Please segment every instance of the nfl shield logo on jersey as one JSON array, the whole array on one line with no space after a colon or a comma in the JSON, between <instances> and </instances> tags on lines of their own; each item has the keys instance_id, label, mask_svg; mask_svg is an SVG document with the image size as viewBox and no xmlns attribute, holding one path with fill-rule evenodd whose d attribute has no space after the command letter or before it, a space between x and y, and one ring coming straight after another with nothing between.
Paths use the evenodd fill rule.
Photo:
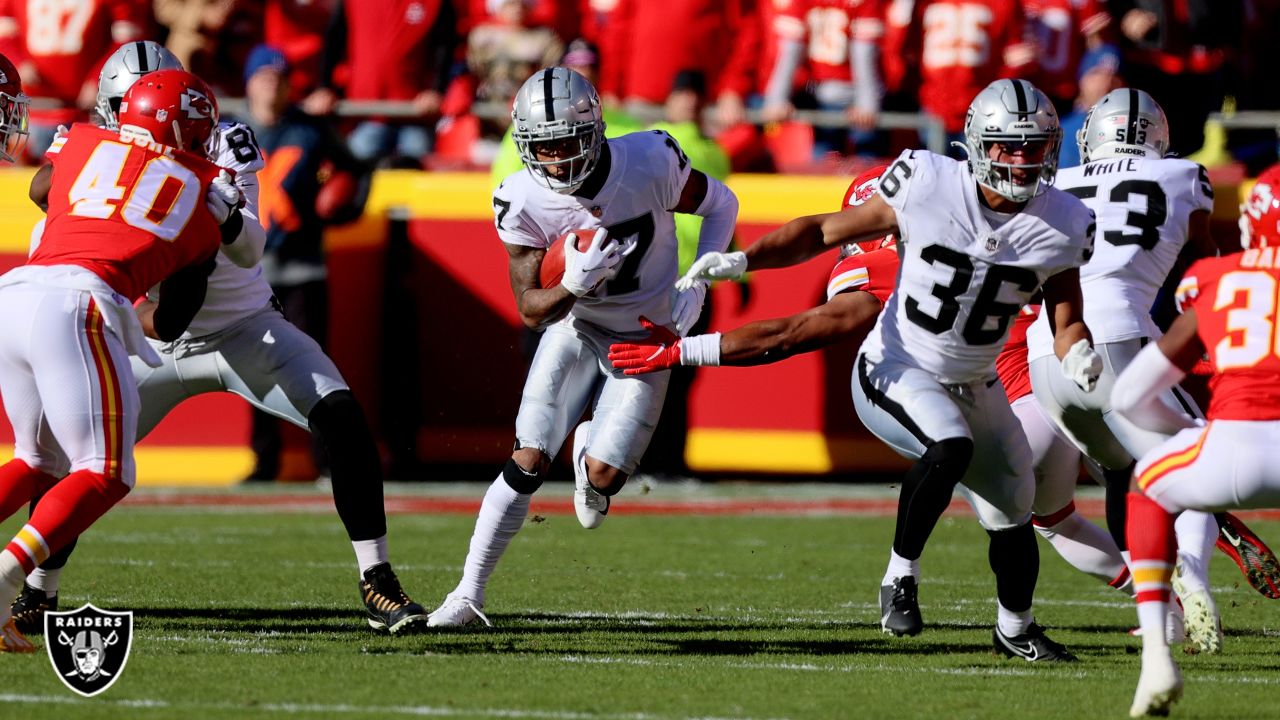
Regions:
<instances>
[{"instance_id":1,"label":"nfl shield logo on jersey","mask_svg":"<svg viewBox=\"0 0 1280 720\"><path fill-rule=\"evenodd\" d=\"M45 616L45 634L47 651L56 674L71 690L85 697L91 697L107 690L118 678L125 666L131 649L133 615L131 611L120 612L104 611L89 603L73 611L61 612L47 612Z\"/></svg>"},{"instance_id":2,"label":"nfl shield logo on jersey","mask_svg":"<svg viewBox=\"0 0 1280 720\"><path fill-rule=\"evenodd\" d=\"M993 234L987 236L985 239L985 250L989 253L995 253L999 248L1000 244L1000 240L999 236Z\"/></svg>"}]
</instances>

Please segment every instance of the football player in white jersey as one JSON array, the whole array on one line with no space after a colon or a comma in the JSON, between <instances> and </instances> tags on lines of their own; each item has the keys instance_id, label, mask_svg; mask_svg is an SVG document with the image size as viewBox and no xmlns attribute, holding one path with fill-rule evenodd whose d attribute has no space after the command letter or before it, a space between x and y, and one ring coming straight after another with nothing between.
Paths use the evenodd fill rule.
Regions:
<instances>
[{"instance_id":1,"label":"football player in white jersey","mask_svg":"<svg viewBox=\"0 0 1280 720\"><path fill-rule=\"evenodd\" d=\"M360 576L359 588L370 627L393 634L425 626L426 611L404 593L389 563L380 456L361 409L336 367L315 341L282 317L259 267L266 235L257 218L258 184L256 175L264 163L251 130L240 122L220 122L209 143L209 159L235 174L234 193L227 200L233 206L242 200L243 227L232 248L224 247L208 280L204 303L180 340L169 343L150 340L164 363L153 369L134 357L133 370L142 404L136 434L141 440L182 400L208 392L234 392L258 408L317 434L329 455L335 505L352 543ZM182 67L177 58L157 43L144 41L125 44L106 61L100 76L97 109L101 125L114 128L121 98L136 79L156 70ZM60 572L74 546L73 542L33 572L14 605L14 617L35 633L42 627L44 611L56 608ZM138 310L143 315L154 300L154 291ZM32 199L40 197L42 189L33 184Z\"/></svg>"},{"instance_id":2,"label":"football player in white jersey","mask_svg":"<svg viewBox=\"0 0 1280 720\"><path fill-rule=\"evenodd\" d=\"M1104 96L1089 112L1077 140L1084 164L1061 171L1055 185L1079 198L1097 214L1097 242L1093 256L1080 270L1086 321L1104 365L1096 391L1086 392L1063 378L1056 369L1048 318L1043 315L1028 330L1028 351L1034 395L1049 416L1081 450L1107 470L1109 524L1120 549L1125 550L1123 505L1134 461L1168 438L1137 426L1112 410L1110 396L1116 377L1147 343L1161 336L1150 314L1158 292L1186 245L1193 258L1218 254L1209 232L1209 217L1213 204L1213 190L1204 167L1184 159L1165 157L1169 130L1163 110L1145 91L1122 87ZM1207 584L1207 564L1220 530L1213 514L1186 511L1178 519L1180 586L1188 638L1204 652L1218 652L1222 639L1220 624ZM1190 397L1175 386L1162 398L1172 409L1201 417Z\"/></svg>"},{"instance_id":3,"label":"football player in white jersey","mask_svg":"<svg viewBox=\"0 0 1280 720\"><path fill-rule=\"evenodd\" d=\"M860 206L837 213L796 219L756 242L752 268L779 267L807 260L829 246L895 232L902 257L896 288L857 357L852 387L857 414L869 429L898 452L916 461L902 483L893 551L881 589L882 629L895 634L917 634L922 628L917 597L918 559L931 532L960 482L990 537L990 561L997 580L998 618L992 641L999 652L1029 660L1074 660L1074 656L1046 636L1030 612L1038 570L1038 550L1030 520L1035 489L1028 444L996 375L995 360L1004 343L1012 318L1039 288L1054 326L1061 373L1084 389L1091 388L1100 365L1083 321L1077 270L1092 250L1092 213L1076 199L1052 187L1061 130L1050 100L1024 80L998 80L982 91L971 104L965 126L966 163L921 151L904 152L880 180L879 193ZM687 279L731 277L743 271L746 258L734 254L709 257L691 267Z\"/></svg>"},{"instance_id":4,"label":"football player in white jersey","mask_svg":"<svg viewBox=\"0 0 1280 720\"><path fill-rule=\"evenodd\" d=\"M606 140L598 93L586 78L564 67L539 70L523 84L513 103L514 138L526 167L506 178L493 196L497 232L508 254L510 281L520 315L529 328L546 328L527 375L516 423L516 450L484 496L460 582L428 620L433 626L458 626L482 619L487 581L504 551L525 520L532 494L540 487L553 459L582 414L589 409L593 419L577 426L572 449L577 517L584 527L595 528L605 519L610 497L619 491L643 455L661 411L670 371L627 377L606 359L611 343L648 336L643 322L671 327L684 336L701 312L707 282L698 282L679 294L671 290L678 272L673 212L701 215L698 256L725 250L735 226L738 202L727 186L693 168L674 139L662 131L633 133ZM539 270L547 247L567 231L598 227L585 251L566 241L564 276L559 286L540 288Z\"/></svg>"}]
</instances>

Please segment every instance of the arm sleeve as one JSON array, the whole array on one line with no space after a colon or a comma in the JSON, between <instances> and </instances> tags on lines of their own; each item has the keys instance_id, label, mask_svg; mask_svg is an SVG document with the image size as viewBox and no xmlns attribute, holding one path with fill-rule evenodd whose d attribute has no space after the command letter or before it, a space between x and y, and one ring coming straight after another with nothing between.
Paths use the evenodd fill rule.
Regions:
<instances>
[{"instance_id":1,"label":"arm sleeve","mask_svg":"<svg viewBox=\"0 0 1280 720\"><path fill-rule=\"evenodd\" d=\"M851 21L850 32L852 40L850 56L851 71L855 87L854 103L857 108L874 112L879 110L884 92L879 63L880 44L884 36L883 9L875 2L865 2L858 15Z\"/></svg>"},{"instance_id":2,"label":"arm sleeve","mask_svg":"<svg viewBox=\"0 0 1280 720\"><path fill-rule=\"evenodd\" d=\"M739 203L733 192L725 185L715 178L707 176L707 191L702 203L695 213L703 218L699 233L697 258L711 252L724 252L728 247L734 233Z\"/></svg>"},{"instance_id":3,"label":"arm sleeve","mask_svg":"<svg viewBox=\"0 0 1280 720\"><path fill-rule=\"evenodd\" d=\"M1185 373L1180 370L1165 356L1156 343L1151 343L1141 351L1116 379L1111 396L1112 407L1124 417L1138 426L1153 432L1170 435L1184 429L1197 426L1196 420L1187 414L1176 410L1162 402L1161 397L1185 377Z\"/></svg>"},{"instance_id":4,"label":"arm sleeve","mask_svg":"<svg viewBox=\"0 0 1280 720\"><path fill-rule=\"evenodd\" d=\"M800 39L779 37L779 44L774 66L769 78L765 93L765 104L777 105L785 102L790 98L793 79L802 59L804 48Z\"/></svg>"},{"instance_id":5,"label":"arm sleeve","mask_svg":"<svg viewBox=\"0 0 1280 720\"><path fill-rule=\"evenodd\" d=\"M240 210L242 225L238 235L229 243L224 243L221 250L235 265L246 268L253 268L262 258L266 241L266 232L260 221L258 205L259 195L259 184L255 173L236 173L235 184L245 195L245 205Z\"/></svg>"}]
</instances>

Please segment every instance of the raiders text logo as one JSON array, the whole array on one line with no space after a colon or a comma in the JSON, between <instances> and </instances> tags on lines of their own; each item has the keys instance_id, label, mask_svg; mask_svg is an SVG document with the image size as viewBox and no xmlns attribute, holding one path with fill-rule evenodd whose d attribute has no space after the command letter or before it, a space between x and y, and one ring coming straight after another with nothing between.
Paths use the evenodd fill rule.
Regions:
<instances>
[{"instance_id":1,"label":"raiders text logo","mask_svg":"<svg viewBox=\"0 0 1280 720\"><path fill-rule=\"evenodd\" d=\"M131 611L120 612L104 611L89 603L73 611L45 613L46 647L55 672L71 690L85 697L91 697L105 691L117 680L127 661L131 648L133 615Z\"/></svg>"}]
</instances>

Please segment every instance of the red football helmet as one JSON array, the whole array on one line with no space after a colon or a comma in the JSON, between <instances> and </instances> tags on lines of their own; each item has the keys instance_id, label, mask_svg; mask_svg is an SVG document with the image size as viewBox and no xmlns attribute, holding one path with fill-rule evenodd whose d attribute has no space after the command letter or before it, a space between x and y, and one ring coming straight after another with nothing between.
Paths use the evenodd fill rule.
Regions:
<instances>
[{"instance_id":1,"label":"red football helmet","mask_svg":"<svg viewBox=\"0 0 1280 720\"><path fill-rule=\"evenodd\" d=\"M15 66L4 56L0 54L0 143L0 160L15 162L21 154L27 140L29 99L23 91L19 74Z\"/></svg>"},{"instance_id":2,"label":"red football helmet","mask_svg":"<svg viewBox=\"0 0 1280 720\"><path fill-rule=\"evenodd\" d=\"M122 134L131 133L145 136L158 143L204 155L206 143L218 124L219 117L216 99L206 84L193 74L180 70L163 70L148 74L134 83L126 92L120 105L119 124Z\"/></svg>"},{"instance_id":3,"label":"red football helmet","mask_svg":"<svg viewBox=\"0 0 1280 720\"><path fill-rule=\"evenodd\" d=\"M887 164L877 166L865 171L856 177L848 188L840 209L860 205L878 191L879 179L889 167ZM881 248L893 246L896 241L896 237L890 234L877 239L843 245L841 251L841 257L848 257Z\"/></svg>"},{"instance_id":4,"label":"red football helmet","mask_svg":"<svg viewBox=\"0 0 1280 720\"><path fill-rule=\"evenodd\" d=\"M1280 163L1267 169L1258 177L1245 203L1241 205L1240 227L1241 231L1241 245L1246 249L1253 247L1280 247Z\"/></svg>"}]
</instances>

